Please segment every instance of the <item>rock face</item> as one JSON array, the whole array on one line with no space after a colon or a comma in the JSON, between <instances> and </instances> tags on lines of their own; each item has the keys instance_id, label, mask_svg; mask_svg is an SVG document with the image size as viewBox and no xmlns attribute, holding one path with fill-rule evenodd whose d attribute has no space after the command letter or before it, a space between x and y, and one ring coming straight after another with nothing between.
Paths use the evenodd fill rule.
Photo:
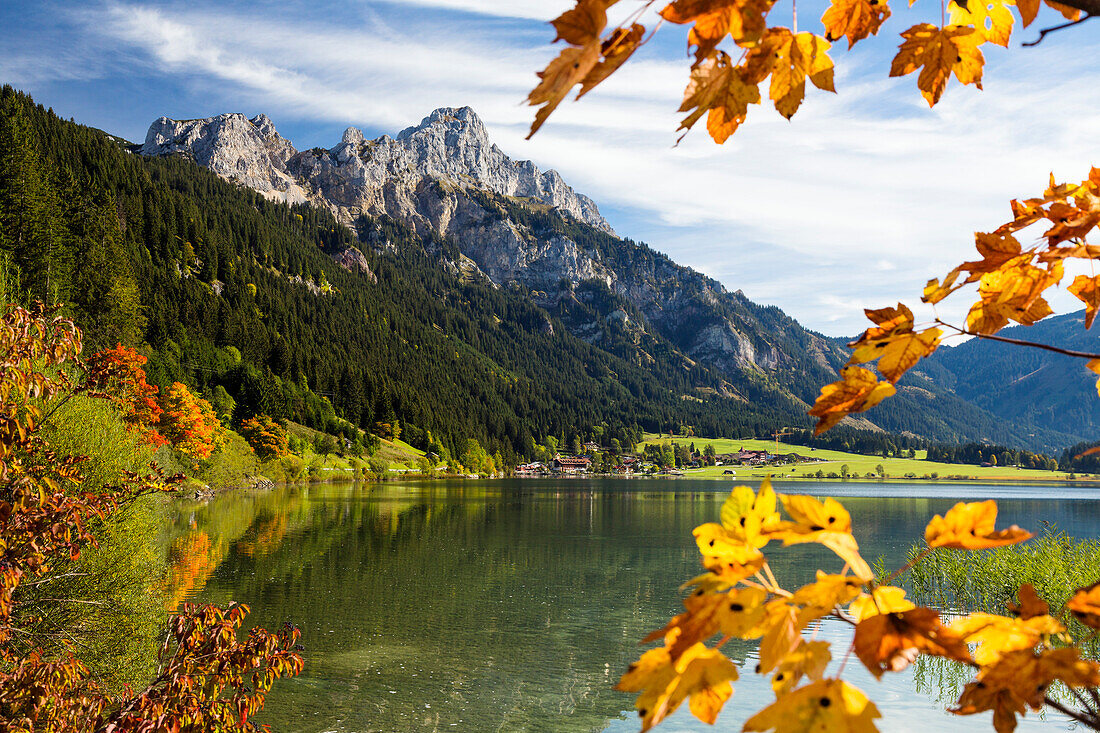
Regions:
<instances>
[{"instance_id":1,"label":"rock face","mask_svg":"<svg viewBox=\"0 0 1100 733\"><path fill-rule=\"evenodd\" d=\"M806 331L776 309L764 309L715 282L640 245L618 238L590 199L572 190L554 170L542 172L530 161L514 161L489 140L484 124L470 107L438 109L400 134L369 140L356 128L348 127L336 147L299 152L279 134L266 116L221 115L205 120L175 121L163 117L152 124L141 152L147 155L185 154L224 177L250 187L277 201L310 202L328 209L378 251L386 251L394 245L374 237L364 222L387 216L410 227L426 241L434 237L453 242L459 255L441 259L441 265L461 277L487 278L499 286L518 283L532 293L532 299L558 317L576 335L592 343L633 341L641 354L656 346L655 334L669 341L690 360L701 361L730 375L739 390L762 373L779 374L797 369L819 383L830 378L842 358L834 344ZM588 234L545 224L549 213L596 231ZM348 269L367 269L361 252L349 250L336 257ZM585 286L564 294L562 282Z\"/></svg>"},{"instance_id":2,"label":"rock face","mask_svg":"<svg viewBox=\"0 0 1100 733\"><path fill-rule=\"evenodd\" d=\"M243 114L235 113L204 119L177 121L161 116L150 127L140 153L151 156L181 154L186 155L223 177L240 183L261 193L269 199L291 203L304 203L309 198L287 170L286 162L297 153L292 144L280 136L269 118L261 114L249 120Z\"/></svg>"}]
</instances>

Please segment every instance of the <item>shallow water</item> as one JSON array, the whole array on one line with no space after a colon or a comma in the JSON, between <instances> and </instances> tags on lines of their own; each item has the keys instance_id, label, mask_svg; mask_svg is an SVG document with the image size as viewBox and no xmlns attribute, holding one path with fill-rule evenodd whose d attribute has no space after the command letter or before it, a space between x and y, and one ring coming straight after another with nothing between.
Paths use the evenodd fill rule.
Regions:
<instances>
[{"instance_id":1,"label":"shallow water","mask_svg":"<svg viewBox=\"0 0 1100 733\"><path fill-rule=\"evenodd\" d=\"M716 519L729 483L686 480L589 480L567 479L325 485L227 494L205 504L182 502L174 506L172 526L176 598L249 604L258 625L275 626L288 619L302 628L306 669L301 677L277 684L262 717L277 731L636 731L632 696L611 690L625 666L639 655L638 640L680 610L678 585L700 571L691 528ZM1079 538L1100 535L1100 491L1067 487L806 483L776 486L791 492L844 496L865 558L898 567L933 513L942 513L960 499L998 498L1002 523L1040 529L1044 520ZM852 659L844 673L883 710L882 731L991 729L989 714L961 719L944 712L942 673L926 667L876 682ZM773 699L767 681L753 674L752 644L739 642L725 649L744 669L715 729L700 723L683 709L657 729L666 731L739 730L744 719ZM841 564L822 548L804 546L768 553L774 572L787 588L809 581L817 568ZM1066 730L1068 722L1054 715L1041 720L1029 714L1020 729ZM845 641L849 630L826 621L817 638Z\"/></svg>"}]
</instances>

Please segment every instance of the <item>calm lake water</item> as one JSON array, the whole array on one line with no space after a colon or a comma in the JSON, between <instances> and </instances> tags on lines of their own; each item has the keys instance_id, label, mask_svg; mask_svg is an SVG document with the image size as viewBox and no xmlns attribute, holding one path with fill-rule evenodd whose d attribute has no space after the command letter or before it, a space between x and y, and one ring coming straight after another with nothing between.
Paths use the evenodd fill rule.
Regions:
<instances>
[{"instance_id":1,"label":"calm lake water","mask_svg":"<svg viewBox=\"0 0 1100 733\"><path fill-rule=\"evenodd\" d=\"M255 624L275 627L287 619L301 627L306 667L303 676L277 684L262 719L278 731L638 731L632 696L611 690L624 668L641 653L637 641L681 610L677 586L700 571L691 529L716 518L731 484L712 480L602 480L506 480L309 486L227 494L207 503L178 502L173 508L171 535L176 598L224 603L233 600L251 605ZM930 518L962 499L998 498L1002 524L1016 523L1037 531L1043 519L1080 538L1100 535L1100 490L1044 486L852 484L776 483L780 491L845 497L864 556L898 567ZM853 659L844 672L882 709L881 731L992 729L989 715L957 717L944 712L943 673L927 667L876 682ZM751 643L725 647L744 672L714 729L698 722L684 709L656 729L667 731L739 730L745 717L773 700L767 680L754 675ZM840 569L841 563L821 548L805 546L768 553L777 577L788 589L808 581L817 566ZM1020 729L1065 730L1067 720L1048 714L1045 720L1029 714ZM845 641L848 631L826 622L817 637Z\"/></svg>"}]
</instances>

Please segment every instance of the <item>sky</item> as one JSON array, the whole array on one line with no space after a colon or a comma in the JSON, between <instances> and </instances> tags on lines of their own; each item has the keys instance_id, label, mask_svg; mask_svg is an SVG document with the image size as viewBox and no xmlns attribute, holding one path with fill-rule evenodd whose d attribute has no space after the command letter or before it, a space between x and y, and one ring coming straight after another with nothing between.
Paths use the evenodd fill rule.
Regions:
<instances>
[{"instance_id":1,"label":"sky","mask_svg":"<svg viewBox=\"0 0 1100 733\"><path fill-rule=\"evenodd\" d=\"M560 49L547 22L569 6L568 0L281 0L154 2L4 0L0 9L0 80L27 92L60 115L137 142L160 115L184 120L228 112L265 113L298 149L335 146L349 124L369 135L394 134L443 106L471 106L485 122L491 137L509 156L556 169L575 190L592 197L619 235L643 242L758 302L778 306L811 329L833 336L854 336L867 325L862 310L906 302L924 319L933 315L918 302L924 283L973 255L973 231L992 229L1009 218L1009 200L1042 194L1051 172L1060 180L1082 180L1100 155L1100 23L1085 24L1050 35L1034 49L1019 46L1063 19L1046 8L1028 30L1017 27L1008 50L985 44L984 92L952 82L939 105L930 110L917 91L915 76L887 77L903 28L940 18L932 0L894 1L893 15L880 34L848 50L846 40L833 44L837 95L810 88L799 112L788 122L766 103L751 109L746 124L722 147L709 140L702 123L677 146L680 104L689 68L685 28L666 23L624 68L579 102L564 101L540 132L526 141L534 109L523 103L540 70ZM798 5L799 29L820 31L825 0L804 0ZM940 305L939 316L961 323L969 302L958 296ZM772 24L789 24L792 0L780 0L772 13ZM1075 310L1070 295L1053 298L1056 310ZM623 0L614 10L622 15L642 5L638 0Z\"/></svg>"}]
</instances>

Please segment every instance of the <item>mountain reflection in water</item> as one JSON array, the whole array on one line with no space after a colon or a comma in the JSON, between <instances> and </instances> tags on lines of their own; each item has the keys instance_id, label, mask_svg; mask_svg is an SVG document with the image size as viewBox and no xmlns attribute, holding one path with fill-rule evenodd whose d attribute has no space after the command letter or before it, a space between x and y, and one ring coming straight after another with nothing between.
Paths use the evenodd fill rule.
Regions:
<instances>
[{"instance_id":1,"label":"mountain reflection in water","mask_svg":"<svg viewBox=\"0 0 1100 733\"><path fill-rule=\"evenodd\" d=\"M174 505L170 533L173 599L249 603L254 623L271 627L288 620L302 628L306 670L301 677L277 684L261 719L278 731L403 731L408 730L549 731L638 730L632 696L611 690L623 670L641 652L637 641L681 610L677 586L700 571L691 529L716 518L730 484L711 481L627 480L524 480L325 485L227 493L207 503L181 501ZM845 498L864 557L897 568L933 513L942 513L960 499L999 498L1003 523L1037 528L1040 520L1052 521L1072 536L1096 536L1100 527L1100 502L1088 491L1048 487L849 485L800 483L776 487L789 492L863 495ZM943 703L916 691L911 672L877 682L851 662L844 673L884 711L881 730L991 729L989 714L962 719L943 712ZM744 669L715 729L698 722L684 708L657 729L667 731L739 729L746 716L771 701L769 682L753 674L753 644L738 641L723 648ZM812 580L817 566L839 571L841 562L820 547L801 546L770 551L773 570L788 589ZM834 658L843 656L850 630L826 621L815 633L835 643ZM1028 715L1020 729L1067 729L1062 717Z\"/></svg>"}]
</instances>

